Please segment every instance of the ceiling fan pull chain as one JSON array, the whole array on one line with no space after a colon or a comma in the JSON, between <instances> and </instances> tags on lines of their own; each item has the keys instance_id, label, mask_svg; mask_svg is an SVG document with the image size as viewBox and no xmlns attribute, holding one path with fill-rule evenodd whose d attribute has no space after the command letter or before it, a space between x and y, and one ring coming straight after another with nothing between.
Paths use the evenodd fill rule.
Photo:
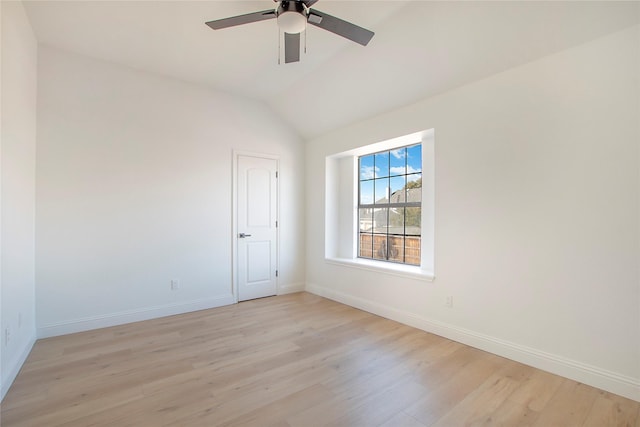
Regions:
<instances>
[{"instance_id":1,"label":"ceiling fan pull chain","mask_svg":"<svg viewBox=\"0 0 640 427\"><path fill-rule=\"evenodd\" d=\"M280 30L278 26L278 65L282 64L281 63L281 41L282 35Z\"/></svg>"},{"instance_id":2,"label":"ceiling fan pull chain","mask_svg":"<svg viewBox=\"0 0 640 427\"><path fill-rule=\"evenodd\" d=\"M304 28L304 54L308 53L307 52L307 33L308 25L309 13L309 9L306 4L306 3L303 2L304 15L305 19Z\"/></svg>"}]
</instances>

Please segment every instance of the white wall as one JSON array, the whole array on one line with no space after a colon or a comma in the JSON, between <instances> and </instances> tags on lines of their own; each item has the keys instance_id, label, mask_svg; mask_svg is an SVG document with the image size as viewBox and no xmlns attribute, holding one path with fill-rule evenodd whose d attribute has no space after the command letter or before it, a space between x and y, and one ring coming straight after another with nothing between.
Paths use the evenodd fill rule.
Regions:
<instances>
[{"instance_id":1,"label":"white wall","mask_svg":"<svg viewBox=\"0 0 640 427\"><path fill-rule=\"evenodd\" d=\"M41 337L168 314L232 303L232 149L280 155L280 238L279 285L281 290L302 289L304 277L303 177L304 144L262 104L200 87L41 46L39 59L36 247L37 323ZM176 277L181 283L181 290L171 292L170 281Z\"/></svg>"},{"instance_id":2,"label":"white wall","mask_svg":"<svg viewBox=\"0 0 640 427\"><path fill-rule=\"evenodd\" d=\"M21 3L2 1L0 5L2 18L1 45L2 64L1 69L1 160L0 164L1 188L0 194L1 206L0 236L1 257L0 278L1 310L0 321L2 336L0 347L1 372L0 381L2 398L20 369L35 340L35 275L34 258L35 178L37 65L37 43ZM10 334L8 342L5 334L8 329Z\"/></svg>"},{"instance_id":3,"label":"white wall","mask_svg":"<svg viewBox=\"0 0 640 427\"><path fill-rule=\"evenodd\" d=\"M307 289L315 292L560 374L640 400L640 350L639 204L640 28L636 26L386 114L338 130L307 143ZM436 280L431 283L325 263L325 157L336 153L428 128L435 128L436 176ZM453 309L444 308L445 296L453 296Z\"/></svg>"}]
</instances>

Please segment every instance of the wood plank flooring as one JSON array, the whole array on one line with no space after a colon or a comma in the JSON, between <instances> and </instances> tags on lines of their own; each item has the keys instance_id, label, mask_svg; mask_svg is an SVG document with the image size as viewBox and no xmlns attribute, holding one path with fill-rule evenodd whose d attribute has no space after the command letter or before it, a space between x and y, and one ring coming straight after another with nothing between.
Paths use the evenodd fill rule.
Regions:
<instances>
[{"instance_id":1,"label":"wood plank flooring","mask_svg":"<svg viewBox=\"0 0 640 427\"><path fill-rule=\"evenodd\" d=\"M2 427L177 426L263 426L294 427L327 426L441 427L458 426L619 426L640 427L640 403L569 380L307 293L301 293L256 300L225 307L38 341L2 404L1 419Z\"/></svg>"}]
</instances>

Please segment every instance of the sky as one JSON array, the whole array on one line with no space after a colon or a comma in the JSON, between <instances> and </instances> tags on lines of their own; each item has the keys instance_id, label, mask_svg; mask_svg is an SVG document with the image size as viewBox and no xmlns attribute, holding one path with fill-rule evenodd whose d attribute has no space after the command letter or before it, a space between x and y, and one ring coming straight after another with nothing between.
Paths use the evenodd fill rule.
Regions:
<instances>
[{"instance_id":1,"label":"sky","mask_svg":"<svg viewBox=\"0 0 640 427\"><path fill-rule=\"evenodd\" d=\"M401 190L407 182L416 181L421 178L422 164L422 157L421 144L409 146L359 157L360 200L360 204L372 204L376 201L388 200L389 195Z\"/></svg>"}]
</instances>

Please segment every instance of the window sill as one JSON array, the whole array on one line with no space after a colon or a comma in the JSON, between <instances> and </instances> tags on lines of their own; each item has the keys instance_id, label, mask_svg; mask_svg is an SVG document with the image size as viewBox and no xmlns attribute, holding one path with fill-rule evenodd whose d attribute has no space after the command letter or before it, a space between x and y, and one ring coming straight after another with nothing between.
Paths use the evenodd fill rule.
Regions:
<instances>
[{"instance_id":1,"label":"window sill","mask_svg":"<svg viewBox=\"0 0 640 427\"><path fill-rule=\"evenodd\" d=\"M412 266L399 264L389 263L382 261L375 261L358 258L354 259L344 258L325 258L325 262L329 264L338 265L386 274L396 276L433 282L436 276L431 272L424 270L417 266Z\"/></svg>"}]
</instances>

